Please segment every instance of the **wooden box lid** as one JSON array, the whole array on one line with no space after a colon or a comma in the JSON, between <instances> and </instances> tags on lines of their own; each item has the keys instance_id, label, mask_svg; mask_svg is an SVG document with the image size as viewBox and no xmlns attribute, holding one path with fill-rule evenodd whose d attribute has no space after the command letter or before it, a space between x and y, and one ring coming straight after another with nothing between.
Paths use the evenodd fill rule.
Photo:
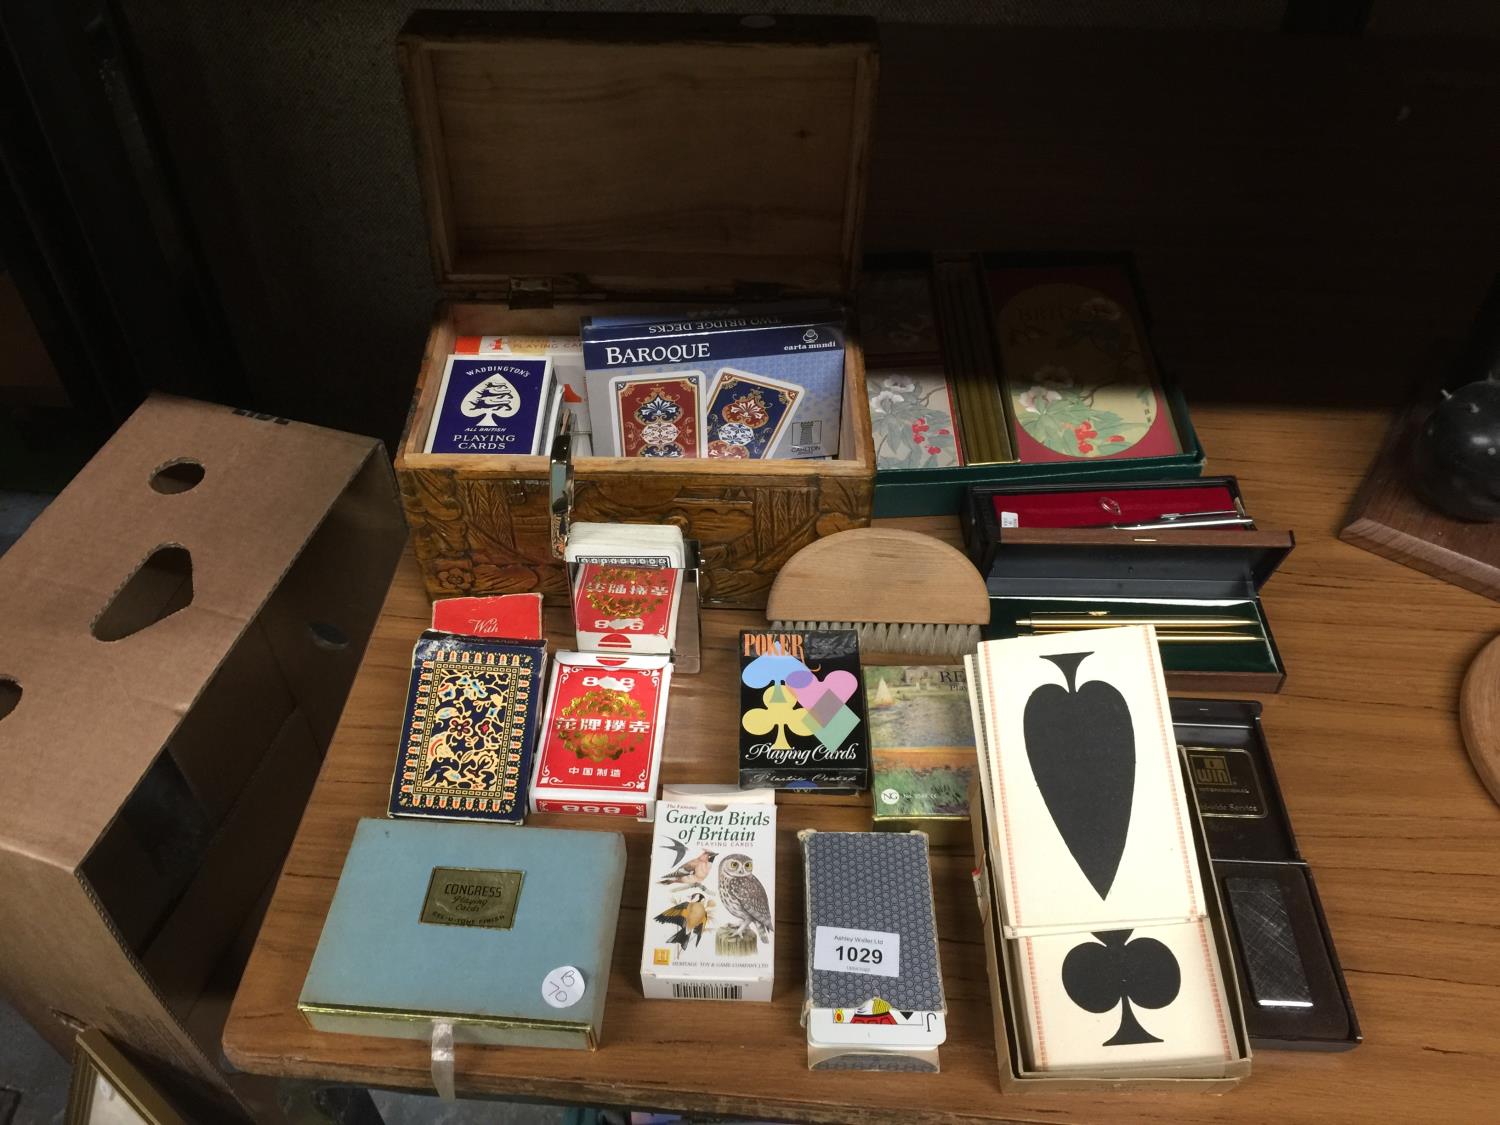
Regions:
<instances>
[{"instance_id":1,"label":"wooden box lid","mask_svg":"<svg viewBox=\"0 0 1500 1125\"><path fill-rule=\"evenodd\" d=\"M424 12L412 16L398 39L439 285L452 294L502 296L526 279L549 279L557 295L849 292L857 263L877 69L875 24L863 18L468 13Z\"/></svg>"}]
</instances>

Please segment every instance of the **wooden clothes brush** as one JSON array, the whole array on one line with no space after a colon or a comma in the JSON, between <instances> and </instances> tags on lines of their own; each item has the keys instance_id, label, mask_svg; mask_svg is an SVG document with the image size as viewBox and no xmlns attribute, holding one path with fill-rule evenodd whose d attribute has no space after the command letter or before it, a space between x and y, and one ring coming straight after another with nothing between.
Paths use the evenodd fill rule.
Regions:
<instances>
[{"instance_id":1,"label":"wooden clothes brush","mask_svg":"<svg viewBox=\"0 0 1500 1125\"><path fill-rule=\"evenodd\" d=\"M906 530L870 527L843 531L816 541L795 554L780 571L770 591L766 615L774 629L855 629L864 658L870 653L956 657L975 652L991 613L984 579L963 553L933 537Z\"/></svg>"}]
</instances>

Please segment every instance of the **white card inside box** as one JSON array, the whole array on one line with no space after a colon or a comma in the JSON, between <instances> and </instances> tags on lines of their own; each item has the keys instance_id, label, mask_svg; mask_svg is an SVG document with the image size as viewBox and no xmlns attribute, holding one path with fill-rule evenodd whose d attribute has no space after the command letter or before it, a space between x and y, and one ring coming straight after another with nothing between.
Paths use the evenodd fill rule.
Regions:
<instances>
[{"instance_id":1,"label":"white card inside box","mask_svg":"<svg viewBox=\"0 0 1500 1125\"><path fill-rule=\"evenodd\" d=\"M1203 891L1192 848L1191 825L1153 629L1141 626L986 642L970 663L976 730L980 733L988 803L994 811L992 830L1006 936L1127 927L1194 920L1205 914Z\"/></svg>"},{"instance_id":2,"label":"white card inside box","mask_svg":"<svg viewBox=\"0 0 1500 1125\"><path fill-rule=\"evenodd\" d=\"M932 1049L940 1046L946 1041L946 1015L937 1011L899 1011L877 1002L867 1004L853 1010L822 1008L812 1008L807 1015L807 1036L810 1044L821 1047L838 1046L861 1046L887 1050Z\"/></svg>"},{"instance_id":3,"label":"white card inside box","mask_svg":"<svg viewBox=\"0 0 1500 1125\"><path fill-rule=\"evenodd\" d=\"M1206 919L1191 923L1122 930L1022 937L1005 941L1012 971L1008 974L1025 1013L1026 1064L1030 1070L1048 1073L1076 1071L1121 1074L1156 1072L1178 1076L1220 1076L1239 1054L1213 939Z\"/></svg>"}]
</instances>

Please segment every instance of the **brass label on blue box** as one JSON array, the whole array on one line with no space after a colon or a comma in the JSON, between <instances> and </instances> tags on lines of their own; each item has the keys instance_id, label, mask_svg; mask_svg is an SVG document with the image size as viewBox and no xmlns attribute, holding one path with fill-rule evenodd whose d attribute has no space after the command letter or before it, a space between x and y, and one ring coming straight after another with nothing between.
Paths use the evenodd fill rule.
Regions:
<instances>
[{"instance_id":1,"label":"brass label on blue box","mask_svg":"<svg viewBox=\"0 0 1500 1125\"><path fill-rule=\"evenodd\" d=\"M1188 747L1183 748L1190 766L1200 812L1205 817L1248 818L1265 818L1268 814L1268 808L1251 756L1247 751L1231 748Z\"/></svg>"},{"instance_id":2,"label":"brass label on blue box","mask_svg":"<svg viewBox=\"0 0 1500 1125\"><path fill-rule=\"evenodd\" d=\"M432 872L420 920L424 923L504 929L511 929L524 874L518 870L436 867Z\"/></svg>"}]
</instances>

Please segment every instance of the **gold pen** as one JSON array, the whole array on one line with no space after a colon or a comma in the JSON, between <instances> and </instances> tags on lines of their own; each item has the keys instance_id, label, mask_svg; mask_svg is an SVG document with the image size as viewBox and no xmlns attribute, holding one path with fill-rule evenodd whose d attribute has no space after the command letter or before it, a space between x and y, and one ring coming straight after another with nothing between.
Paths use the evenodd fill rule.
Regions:
<instances>
[{"instance_id":1,"label":"gold pen","mask_svg":"<svg viewBox=\"0 0 1500 1125\"><path fill-rule=\"evenodd\" d=\"M1158 643L1208 643L1261 642L1261 636L1250 633L1240 633L1195 631L1175 632L1159 631L1156 636ZM1068 627L1058 627L1046 626L1034 629L1029 635L1039 636L1064 634L1075 630Z\"/></svg>"},{"instance_id":2,"label":"gold pen","mask_svg":"<svg viewBox=\"0 0 1500 1125\"><path fill-rule=\"evenodd\" d=\"M1113 616L1101 611L1085 611L1081 613L1040 612L1018 619L1017 625L1037 629L1080 629L1153 624L1160 629L1218 629L1251 627L1256 623L1245 618L1225 615L1162 617L1123 615Z\"/></svg>"}]
</instances>

